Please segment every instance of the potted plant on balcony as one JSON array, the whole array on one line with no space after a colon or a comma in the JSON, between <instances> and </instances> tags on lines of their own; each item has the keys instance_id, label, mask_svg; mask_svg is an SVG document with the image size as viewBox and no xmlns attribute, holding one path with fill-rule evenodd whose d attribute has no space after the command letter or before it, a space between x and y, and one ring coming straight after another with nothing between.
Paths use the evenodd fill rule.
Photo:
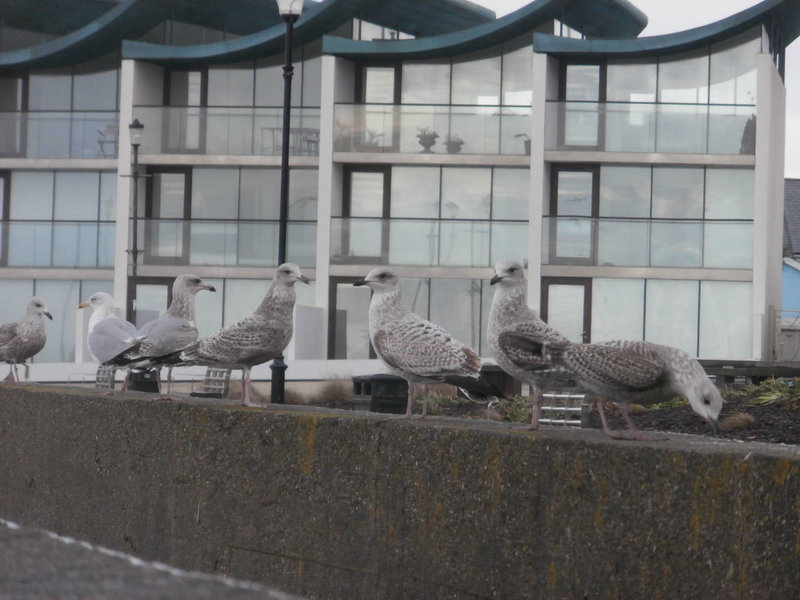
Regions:
<instances>
[{"instance_id":1,"label":"potted plant on balcony","mask_svg":"<svg viewBox=\"0 0 800 600\"><path fill-rule=\"evenodd\" d=\"M456 135L451 135L446 138L445 142L445 146L448 153L459 153L464 143L463 139Z\"/></svg>"},{"instance_id":2,"label":"potted plant on balcony","mask_svg":"<svg viewBox=\"0 0 800 600\"><path fill-rule=\"evenodd\" d=\"M525 155L531 155L531 142L529 134L523 132L515 135L516 138L523 138L524 150Z\"/></svg>"},{"instance_id":3,"label":"potted plant on balcony","mask_svg":"<svg viewBox=\"0 0 800 600\"><path fill-rule=\"evenodd\" d=\"M439 138L438 133L429 127L417 127L418 132L416 135L420 144L423 148L422 153L432 153L431 149L436 142L436 138Z\"/></svg>"}]
</instances>

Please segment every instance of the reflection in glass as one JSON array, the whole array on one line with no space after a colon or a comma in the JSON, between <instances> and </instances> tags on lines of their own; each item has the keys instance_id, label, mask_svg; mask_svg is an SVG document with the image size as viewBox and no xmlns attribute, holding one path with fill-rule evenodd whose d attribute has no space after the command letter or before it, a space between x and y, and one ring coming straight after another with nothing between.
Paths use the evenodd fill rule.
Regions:
<instances>
[{"instance_id":1,"label":"reflection in glass","mask_svg":"<svg viewBox=\"0 0 800 600\"><path fill-rule=\"evenodd\" d=\"M280 177L280 170L276 168L271 169L251 168L241 168L240 207L240 218L257 220L278 219L280 210L279 201Z\"/></svg>"},{"instance_id":2,"label":"reflection in glass","mask_svg":"<svg viewBox=\"0 0 800 600\"><path fill-rule=\"evenodd\" d=\"M471 222L467 221L455 222L441 221L440 226L440 238L439 256L441 265L456 266L469 266L474 267L487 265L489 260L489 224L484 222Z\"/></svg>"},{"instance_id":3,"label":"reflection in glass","mask_svg":"<svg viewBox=\"0 0 800 600\"><path fill-rule=\"evenodd\" d=\"M464 55L453 61L452 68L452 93L451 104L482 105L496 106L500 104L501 61L498 46L475 53Z\"/></svg>"},{"instance_id":4,"label":"reflection in glass","mask_svg":"<svg viewBox=\"0 0 800 600\"><path fill-rule=\"evenodd\" d=\"M569 64L566 67L566 100L574 100L595 102L599 100L600 96L600 69L599 65L591 65Z\"/></svg>"},{"instance_id":5,"label":"reflection in glass","mask_svg":"<svg viewBox=\"0 0 800 600\"><path fill-rule=\"evenodd\" d=\"M226 326L252 314L264 298L271 282L265 279L226 279L224 291L223 321ZM217 295L221 295L219 287Z\"/></svg>"},{"instance_id":6,"label":"reflection in glass","mask_svg":"<svg viewBox=\"0 0 800 600\"><path fill-rule=\"evenodd\" d=\"M65 68L30 72L28 80L28 109L32 111L47 110L71 110L72 80L69 67Z\"/></svg>"},{"instance_id":7,"label":"reflection in glass","mask_svg":"<svg viewBox=\"0 0 800 600\"><path fill-rule=\"evenodd\" d=\"M652 222L651 257L650 256L651 266L666 267L702 267L702 255L703 227L701 223L683 223L682 222Z\"/></svg>"},{"instance_id":8,"label":"reflection in glass","mask_svg":"<svg viewBox=\"0 0 800 600\"><path fill-rule=\"evenodd\" d=\"M53 267L97 267L97 223L57 223L52 226Z\"/></svg>"},{"instance_id":9,"label":"reflection in glass","mask_svg":"<svg viewBox=\"0 0 800 600\"><path fill-rule=\"evenodd\" d=\"M12 220L23 220L28 219L51 220L53 213L53 181L54 175L52 171L18 171L14 170L11 175L10 212L8 217Z\"/></svg>"},{"instance_id":10,"label":"reflection in glass","mask_svg":"<svg viewBox=\"0 0 800 600\"><path fill-rule=\"evenodd\" d=\"M212 223L190 222L190 263L198 265L236 265L237 237L237 224L233 222L218 222Z\"/></svg>"},{"instance_id":11,"label":"reflection in glass","mask_svg":"<svg viewBox=\"0 0 800 600\"><path fill-rule=\"evenodd\" d=\"M381 103L390 104L394 103L395 83L395 67L381 67L369 66L364 69L364 103Z\"/></svg>"},{"instance_id":12,"label":"reflection in glass","mask_svg":"<svg viewBox=\"0 0 800 600\"><path fill-rule=\"evenodd\" d=\"M437 218L439 210L439 192L440 172L439 168L425 167L410 167L394 166L391 173L391 204L390 213L391 217L432 218Z\"/></svg>"},{"instance_id":13,"label":"reflection in glass","mask_svg":"<svg viewBox=\"0 0 800 600\"><path fill-rule=\"evenodd\" d=\"M180 173L156 172L152 174L153 187L152 210L153 217L163 219L175 218L180 219L184 218L185 212L185 175Z\"/></svg>"},{"instance_id":14,"label":"reflection in glass","mask_svg":"<svg viewBox=\"0 0 800 600\"><path fill-rule=\"evenodd\" d=\"M639 102L650 103L655 102L656 98L657 63L637 61L625 61L623 62L609 62L607 66L607 98L607 102L615 102L634 103Z\"/></svg>"},{"instance_id":15,"label":"reflection in glass","mask_svg":"<svg viewBox=\"0 0 800 600\"><path fill-rule=\"evenodd\" d=\"M461 342L473 348L478 348L480 341L480 324L481 288L481 280L435 278L430 281L430 319L444 328Z\"/></svg>"},{"instance_id":16,"label":"reflection in glass","mask_svg":"<svg viewBox=\"0 0 800 600\"><path fill-rule=\"evenodd\" d=\"M436 221L396 220L392 219L390 223L389 244L389 252L388 263L398 265L424 265L428 266L438 264L438 229Z\"/></svg>"},{"instance_id":17,"label":"reflection in glass","mask_svg":"<svg viewBox=\"0 0 800 600\"><path fill-rule=\"evenodd\" d=\"M753 219L754 191L754 169L723 169L708 167L706 171L706 182L705 219Z\"/></svg>"},{"instance_id":18,"label":"reflection in glass","mask_svg":"<svg viewBox=\"0 0 800 600\"><path fill-rule=\"evenodd\" d=\"M560 216L568 215L577 216L591 216L592 212L593 186L594 173L586 171L573 171L559 170L557 176L557 199L556 214Z\"/></svg>"},{"instance_id":19,"label":"reflection in glass","mask_svg":"<svg viewBox=\"0 0 800 600\"><path fill-rule=\"evenodd\" d=\"M600 172L599 205L599 217L650 217L651 178L651 167L616 166L602 165Z\"/></svg>"},{"instance_id":20,"label":"reflection in glass","mask_svg":"<svg viewBox=\"0 0 800 600\"><path fill-rule=\"evenodd\" d=\"M598 224L598 239L597 264L607 266L647 266L649 253L650 222L644 221L600 220Z\"/></svg>"},{"instance_id":21,"label":"reflection in glass","mask_svg":"<svg viewBox=\"0 0 800 600\"><path fill-rule=\"evenodd\" d=\"M709 106L709 114L708 153L755 155L756 118L754 107L719 106Z\"/></svg>"},{"instance_id":22,"label":"reflection in glass","mask_svg":"<svg viewBox=\"0 0 800 600\"><path fill-rule=\"evenodd\" d=\"M657 107L657 127L656 150L660 152L687 153L705 153L707 149L707 106L679 105L662 104Z\"/></svg>"},{"instance_id":23,"label":"reflection in glass","mask_svg":"<svg viewBox=\"0 0 800 600\"><path fill-rule=\"evenodd\" d=\"M74 362L75 355L76 307L81 300L79 296L80 280L49 280L37 279L35 283L34 293L45 298L47 305L53 316L53 320L46 323L47 336L47 342L41 352L37 354L36 361L41 363L52 362Z\"/></svg>"},{"instance_id":24,"label":"reflection in glass","mask_svg":"<svg viewBox=\"0 0 800 600\"><path fill-rule=\"evenodd\" d=\"M276 265L278 256L278 223L238 223L238 264L255 266Z\"/></svg>"},{"instance_id":25,"label":"reflection in glass","mask_svg":"<svg viewBox=\"0 0 800 600\"><path fill-rule=\"evenodd\" d=\"M351 282L336 284L334 336L335 346L332 359L362 359L369 358L369 346L368 320L363 317L368 314L370 299L370 292L364 287L354 287Z\"/></svg>"},{"instance_id":26,"label":"reflection in glass","mask_svg":"<svg viewBox=\"0 0 800 600\"><path fill-rule=\"evenodd\" d=\"M493 265L502 260L515 260L523 264L527 259L528 227L527 223L501 223L495 222L491 224L491 253L489 264Z\"/></svg>"},{"instance_id":27,"label":"reflection in glass","mask_svg":"<svg viewBox=\"0 0 800 600\"><path fill-rule=\"evenodd\" d=\"M555 230L554 234L555 240L555 249L556 257L563 259L590 259L592 255L592 221L588 218L579 218L559 217L554 221Z\"/></svg>"},{"instance_id":28,"label":"reflection in glass","mask_svg":"<svg viewBox=\"0 0 800 600\"><path fill-rule=\"evenodd\" d=\"M318 169L293 169L290 174L289 187L289 219L294 220L316 220L317 216L318 174Z\"/></svg>"},{"instance_id":29,"label":"reflection in glass","mask_svg":"<svg viewBox=\"0 0 800 600\"><path fill-rule=\"evenodd\" d=\"M753 223L723 223L707 222L704 227L704 244L703 248L704 258L703 266L707 268L740 268L749 269L753 267L752 257L753 251Z\"/></svg>"},{"instance_id":30,"label":"reflection in glass","mask_svg":"<svg viewBox=\"0 0 800 600\"><path fill-rule=\"evenodd\" d=\"M699 356L703 358L718 359L752 359L752 283L746 282L702 281L700 285L700 312L699 325L700 333Z\"/></svg>"},{"instance_id":31,"label":"reflection in glass","mask_svg":"<svg viewBox=\"0 0 800 600\"><path fill-rule=\"evenodd\" d=\"M658 82L658 101L666 103L672 102L679 103L706 104L708 100L708 57L705 51L702 55L691 54L669 60L662 60L659 65Z\"/></svg>"},{"instance_id":32,"label":"reflection in glass","mask_svg":"<svg viewBox=\"0 0 800 600\"><path fill-rule=\"evenodd\" d=\"M618 339L641 340L643 336L644 320L644 294L645 284L644 280L635 279L593 278L592 282L591 335L593 343L601 342Z\"/></svg>"},{"instance_id":33,"label":"reflection in glass","mask_svg":"<svg viewBox=\"0 0 800 600\"><path fill-rule=\"evenodd\" d=\"M654 167L653 172L653 188L652 217L657 218L678 218L683 219L702 218L703 207L704 170L700 168L662 167Z\"/></svg>"},{"instance_id":34,"label":"reflection in glass","mask_svg":"<svg viewBox=\"0 0 800 600\"><path fill-rule=\"evenodd\" d=\"M502 104L509 105L530 106L532 102L532 72L533 54L531 50L531 37L529 33L514 40L504 42L504 48L502 70Z\"/></svg>"},{"instance_id":35,"label":"reflection in glass","mask_svg":"<svg viewBox=\"0 0 800 600\"><path fill-rule=\"evenodd\" d=\"M384 187L384 172L351 172L350 204L350 216L357 217L381 217L383 213Z\"/></svg>"},{"instance_id":36,"label":"reflection in glass","mask_svg":"<svg viewBox=\"0 0 800 600\"><path fill-rule=\"evenodd\" d=\"M547 320L548 324L556 329L571 341L575 343L580 343L584 341L585 286L581 285L559 284L549 284L547 288L548 300L547 305L548 309Z\"/></svg>"},{"instance_id":37,"label":"reflection in glass","mask_svg":"<svg viewBox=\"0 0 800 600\"><path fill-rule=\"evenodd\" d=\"M696 356L697 350L698 320L698 281L660 280L647 280L646 287L645 332L645 340L678 348L687 352L692 356Z\"/></svg>"},{"instance_id":38,"label":"reflection in glass","mask_svg":"<svg viewBox=\"0 0 800 600\"><path fill-rule=\"evenodd\" d=\"M710 63L710 102L717 104L743 104L754 105L756 101L757 87L756 68L757 57L761 50L760 30L757 28L711 48Z\"/></svg>"},{"instance_id":39,"label":"reflection in glass","mask_svg":"<svg viewBox=\"0 0 800 600\"><path fill-rule=\"evenodd\" d=\"M606 114L605 123L605 150L610 151L641 152L651 152L655 150L656 128L656 113L654 104L628 103L621 103L613 104L609 103L603 106Z\"/></svg>"},{"instance_id":40,"label":"reflection in glass","mask_svg":"<svg viewBox=\"0 0 800 600\"><path fill-rule=\"evenodd\" d=\"M599 112L600 104L592 102L579 102L567 105L567 110L564 116L565 121L564 126L564 144L568 146L577 146L596 147L599 142Z\"/></svg>"},{"instance_id":41,"label":"reflection in glass","mask_svg":"<svg viewBox=\"0 0 800 600\"><path fill-rule=\"evenodd\" d=\"M9 244L8 251L8 266L23 266L42 267L51 266L52 254L52 223L25 223L11 223L9 227L8 240Z\"/></svg>"},{"instance_id":42,"label":"reflection in glass","mask_svg":"<svg viewBox=\"0 0 800 600\"><path fill-rule=\"evenodd\" d=\"M401 104L448 104L450 97L450 65L448 61L437 62L433 61L423 62L410 61L402 63L402 71Z\"/></svg>"},{"instance_id":43,"label":"reflection in glass","mask_svg":"<svg viewBox=\"0 0 800 600\"><path fill-rule=\"evenodd\" d=\"M529 212L530 169L515 169L495 168L493 172L492 213L492 219L504 219L527 220Z\"/></svg>"},{"instance_id":44,"label":"reflection in glass","mask_svg":"<svg viewBox=\"0 0 800 600\"><path fill-rule=\"evenodd\" d=\"M136 284L136 315L135 324L139 329L145 324L159 317L167 308L168 289L167 285L149 284Z\"/></svg>"},{"instance_id":45,"label":"reflection in glass","mask_svg":"<svg viewBox=\"0 0 800 600\"><path fill-rule=\"evenodd\" d=\"M244 107L253 105L254 83L254 70L250 62L237 65L213 66L208 67L208 106L233 106Z\"/></svg>"},{"instance_id":46,"label":"reflection in glass","mask_svg":"<svg viewBox=\"0 0 800 600\"><path fill-rule=\"evenodd\" d=\"M193 219L234 219L238 217L239 172L237 168L212 168L194 167L192 174L191 207L191 214Z\"/></svg>"},{"instance_id":47,"label":"reflection in glass","mask_svg":"<svg viewBox=\"0 0 800 600\"><path fill-rule=\"evenodd\" d=\"M297 264L301 267L312 268L316 265L316 223L293 223L289 222L287 229L287 260Z\"/></svg>"},{"instance_id":48,"label":"reflection in glass","mask_svg":"<svg viewBox=\"0 0 800 600\"><path fill-rule=\"evenodd\" d=\"M488 219L490 215L491 177L491 170L484 168L462 168L442 167L442 198L441 219Z\"/></svg>"}]
</instances>

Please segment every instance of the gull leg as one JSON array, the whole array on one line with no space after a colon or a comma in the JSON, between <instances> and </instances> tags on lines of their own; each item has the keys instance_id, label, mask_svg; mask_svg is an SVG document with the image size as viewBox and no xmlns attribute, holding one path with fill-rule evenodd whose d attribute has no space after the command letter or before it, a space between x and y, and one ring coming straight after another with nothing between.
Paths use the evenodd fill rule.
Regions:
<instances>
[{"instance_id":1,"label":"gull leg","mask_svg":"<svg viewBox=\"0 0 800 600\"><path fill-rule=\"evenodd\" d=\"M604 405L605 400L602 398L597 398L597 404L599 412L603 430L607 435L613 439L622 440L628 440L629 438L619 435L609 428L605 412Z\"/></svg>"},{"instance_id":2,"label":"gull leg","mask_svg":"<svg viewBox=\"0 0 800 600\"><path fill-rule=\"evenodd\" d=\"M410 418L413 413L413 383L409 380L407 382L408 386L408 390L407 409L405 414L405 418Z\"/></svg>"},{"instance_id":3,"label":"gull leg","mask_svg":"<svg viewBox=\"0 0 800 600\"><path fill-rule=\"evenodd\" d=\"M29 365L25 362L23 362L24 369L25 375L25 380L29 380Z\"/></svg>"},{"instance_id":4,"label":"gull leg","mask_svg":"<svg viewBox=\"0 0 800 600\"><path fill-rule=\"evenodd\" d=\"M251 407L258 407L262 406L261 404L251 401L250 397L251 387L251 383L250 367L242 368L242 383L243 405Z\"/></svg>"},{"instance_id":5,"label":"gull leg","mask_svg":"<svg viewBox=\"0 0 800 600\"><path fill-rule=\"evenodd\" d=\"M543 394L541 390L538 386L532 386L531 403L531 408L532 416L530 425L518 426L517 428L525 430L538 430L540 414L543 401Z\"/></svg>"},{"instance_id":6,"label":"gull leg","mask_svg":"<svg viewBox=\"0 0 800 600\"><path fill-rule=\"evenodd\" d=\"M664 437L652 436L648 436L641 431L635 424L629 414L627 403L623 403L622 408L623 416L628 426L634 433L633 439L639 441L666 441L670 438Z\"/></svg>"},{"instance_id":7,"label":"gull leg","mask_svg":"<svg viewBox=\"0 0 800 600\"><path fill-rule=\"evenodd\" d=\"M13 363L10 363L8 375L2 380L6 383L15 383L16 381L13 371L14 365Z\"/></svg>"},{"instance_id":8,"label":"gull leg","mask_svg":"<svg viewBox=\"0 0 800 600\"><path fill-rule=\"evenodd\" d=\"M126 374L121 387L120 393L123 394L127 391L128 386L130 382L131 373L131 369L127 369Z\"/></svg>"}]
</instances>

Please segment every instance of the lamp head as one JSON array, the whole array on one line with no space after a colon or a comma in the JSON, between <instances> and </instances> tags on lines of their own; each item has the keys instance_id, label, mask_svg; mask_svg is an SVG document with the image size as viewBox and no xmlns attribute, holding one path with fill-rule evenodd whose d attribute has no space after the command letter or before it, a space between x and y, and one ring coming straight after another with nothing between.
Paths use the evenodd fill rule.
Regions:
<instances>
[{"instance_id":1,"label":"lamp head","mask_svg":"<svg viewBox=\"0 0 800 600\"><path fill-rule=\"evenodd\" d=\"M130 138L130 142L132 146L140 146L142 141L142 137L144 126L136 117L129 126Z\"/></svg>"},{"instance_id":2,"label":"lamp head","mask_svg":"<svg viewBox=\"0 0 800 600\"><path fill-rule=\"evenodd\" d=\"M296 19L301 16L303 8L303 0L276 0L277 2L279 13L283 18L292 18Z\"/></svg>"}]
</instances>

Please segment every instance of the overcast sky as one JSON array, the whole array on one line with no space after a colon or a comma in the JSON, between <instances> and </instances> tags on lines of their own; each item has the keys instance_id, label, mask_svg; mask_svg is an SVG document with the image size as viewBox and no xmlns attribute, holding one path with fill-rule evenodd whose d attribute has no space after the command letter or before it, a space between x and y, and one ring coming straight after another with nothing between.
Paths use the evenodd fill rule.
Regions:
<instances>
[{"instance_id":1,"label":"overcast sky","mask_svg":"<svg viewBox=\"0 0 800 600\"><path fill-rule=\"evenodd\" d=\"M759 0L628 0L648 16L648 24L640 36L649 36L682 31L717 21L737 13L751 6L758 4ZM800 39L788 47L786 61L787 119L785 177L800 178L800 88ZM488 7L500 17L528 4L533 0L472 0L474 3Z\"/></svg>"}]
</instances>

